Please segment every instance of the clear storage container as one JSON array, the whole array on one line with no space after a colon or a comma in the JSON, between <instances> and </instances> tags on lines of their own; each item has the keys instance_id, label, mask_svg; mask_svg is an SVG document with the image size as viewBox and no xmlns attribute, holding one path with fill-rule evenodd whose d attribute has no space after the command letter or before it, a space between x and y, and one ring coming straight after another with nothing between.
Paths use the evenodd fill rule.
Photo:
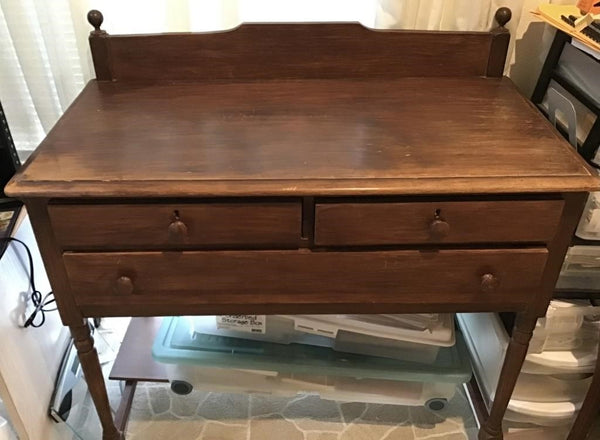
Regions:
<instances>
[{"instance_id":1,"label":"clear storage container","mask_svg":"<svg viewBox=\"0 0 600 440\"><path fill-rule=\"evenodd\" d=\"M317 395L321 398L343 402L358 402L415 406L425 405L432 409L442 409L448 400L454 396L456 388L455 383L401 381L333 376L299 375L291 373L279 373L271 371L246 370L204 367L185 364L167 364L167 370L172 389L175 393L186 394L195 389L210 392L246 393L257 393L288 398L304 394Z\"/></svg>"},{"instance_id":2,"label":"clear storage container","mask_svg":"<svg viewBox=\"0 0 600 440\"><path fill-rule=\"evenodd\" d=\"M439 348L452 346L455 342L453 314L422 314L420 315L237 315L190 317L194 330L199 333L240 338L284 344L298 343L331 348L338 351L399 359L411 360L415 362L430 363L435 361Z\"/></svg>"},{"instance_id":3,"label":"clear storage container","mask_svg":"<svg viewBox=\"0 0 600 440\"><path fill-rule=\"evenodd\" d=\"M153 355L156 360L165 364L173 391L183 394L191 391L194 387L206 390L240 392L255 392L288 396L300 393L319 394L322 398L344 401L357 401L411 405L427 404L434 409L443 407L445 400L451 398L456 385L470 380L471 369L464 343L459 337L454 346L441 349L434 364L427 364L354 354L336 352L330 348L293 343L282 344L203 334L196 331L192 320L184 317L164 319L153 347Z\"/></svg>"}]
</instances>

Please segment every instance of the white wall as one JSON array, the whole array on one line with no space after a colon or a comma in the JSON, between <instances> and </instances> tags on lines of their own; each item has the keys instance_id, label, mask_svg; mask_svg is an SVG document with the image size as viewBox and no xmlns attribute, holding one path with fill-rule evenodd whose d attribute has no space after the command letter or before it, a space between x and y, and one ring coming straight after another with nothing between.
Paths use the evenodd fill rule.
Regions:
<instances>
[{"instance_id":1,"label":"white wall","mask_svg":"<svg viewBox=\"0 0 600 440\"><path fill-rule=\"evenodd\" d=\"M68 330L61 324L57 312L47 313L46 324L38 329L32 328L24 329L20 327L24 308L24 299L29 292L28 264L25 250L18 244L11 244L0 261L0 396L6 405L11 421L21 440L64 440L72 437L64 425L57 425L47 415L56 376L68 338ZM50 290L49 285L29 221L26 217L14 236L27 243L33 253L37 288L44 294Z\"/></svg>"}]
</instances>

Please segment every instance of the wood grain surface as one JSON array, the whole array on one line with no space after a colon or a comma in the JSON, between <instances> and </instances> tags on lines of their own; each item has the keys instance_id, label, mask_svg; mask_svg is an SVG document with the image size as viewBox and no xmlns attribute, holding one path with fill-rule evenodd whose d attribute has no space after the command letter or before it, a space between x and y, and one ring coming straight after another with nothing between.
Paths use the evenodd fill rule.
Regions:
<instances>
[{"instance_id":1,"label":"wood grain surface","mask_svg":"<svg viewBox=\"0 0 600 440\"><path fill-rule=\"evenodd\" d=\"M302 205L299 201L227 203L182 201L178 203L128 203L85 205L50 205L48 210L56 238L63 249L133 249L140 248L161 249L195 247L236 247L251 246L279 248L297 248L301 237ZM170 227L175 221L176 214L186 231L180 239L174 241L170 235Z\"/></svg>"},{"instance_id":2,"label":"wood grain surface","mask_svg":"<svg viewBox=\"0 0 600 440\"><path fill-rule=\"evenodd\" d=\"M191 313L197 305L213 311L224 305L240 313L246 306L261 305L265 313L276 313L268 308L292 310L291 304L310 304L314 314L333 304L376 304L382 309L394 304L417 304L423 308L437 304L450 304L458 312L464 304L486 308L502 307L509 308L528 303L538 290L547 255L544 248L525 249L358 252L252 251L98 253L66 253L63 257L77 303L81 307L117 303L119 315L145 316L144 306L157 303L165 307L163 314L168 313L169 306L186 305ZM124 276L131 279L134 287L130 294L124 295L116 288L117 279ZM485 274L492 274L499 280L495 291L482 290L482 280Z\"/></svg>"},{"instance_id":3,"label":"wood grain surface","mask_svg":"<svg viewBox=\"0 0 600 440\"><path fill-rule=\"evenodd\" d=\"M563 200L517 200L509 201L495 200L497 201L415 202L411 203L375 202L317 203L315 211L315 244L327 246L354 245L380 245L434 243L482 243L505 242L548 242L555 236L557 227L560 220L564 204ZM437 218L447 224L447 231L443 236L434 232L432 225Z\"/></svg>"},{"instance_id":4,"label":"wood grain surface","mask_svg":"<svg viewBox=\"0 0 600 440\"><path fill-rule=\"evenodd\" d=\"M441 32L386 30L373 30L356 23L246 23L232 30L194 34L130 35L109 35L108 57L112 80L122 81L155 80L191 80L222 79L233 80L287 78L394 78L412 76L485 76L488 72L488 63L494 35L487 32ZM503 66L506 53L505 48L499 57Z\"/></svg>"},{"instance_id":5,"label":"wood grain surface","mask_svg":"<svg viewBox=\"0 0 600 440\"><path fill-rule=\"evenodd\" d=\"M91 82L49 134L27 165L5 190L13 196L150 196L293 195L477 193L567 191L595 189L599 183L573 149L517 91L509 79L461 78L406 78L386 81L319 80L197 84L131 85Z\"/></svg>"}]
</instances>

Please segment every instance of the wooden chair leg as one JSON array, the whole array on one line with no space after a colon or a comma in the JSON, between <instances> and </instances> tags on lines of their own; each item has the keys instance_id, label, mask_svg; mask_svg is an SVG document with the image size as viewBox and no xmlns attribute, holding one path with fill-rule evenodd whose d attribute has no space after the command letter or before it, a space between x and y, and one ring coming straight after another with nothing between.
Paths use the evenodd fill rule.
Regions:
<instances>
[{"instance_id":1,"label":"wooden chair leg","mask_svg":"<svg viewBox=\"0 0 600 440\"><path fill-rule=\"evenodd\" d=\"M524 313L520 313L517 317L512 336L507 351L493 402L488 419L482 426L479 432L478 440L500 440L503 438L502 421L520 372L522 364L526 356L530 340L537 321L537 317Z\"/></svg>"},{"instance_id":2,"label":"wooden chair leg","mask_svg":"<svg viewBox=\"0 0 600 440\"><path fill-rule=\"evenodd\" d=\"M567 440L582 440L586 439L597 416L600 406L600 346L597 358L593 378L581 408L568 436Z\"/></svg>"},{"instance_id":3,"label":"wooden chair leg","mask_svg":"<svg viewBox=\"0 0 600 440\"><path fill-rule=\"evenodd\" d=\"M74 340L74 342L91 397L93 401L101 423L103 431L102 440L121 440L124 438L115 425L112 415L103 375L99 360L90 331L88 324L85 321L82 325L69 327Z\"/></svg>"}]
</instances>

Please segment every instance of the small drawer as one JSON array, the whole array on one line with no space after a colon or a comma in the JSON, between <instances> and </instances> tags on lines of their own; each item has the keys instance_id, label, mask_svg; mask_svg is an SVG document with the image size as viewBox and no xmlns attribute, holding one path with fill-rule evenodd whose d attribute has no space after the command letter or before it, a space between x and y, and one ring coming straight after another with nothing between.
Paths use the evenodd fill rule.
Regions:
<instances>
[{"instance_id":1,"label":"small drawer","mask_svg":"<svg viewBox=\"0 0 600 440\"><path fill-rule=\"evenodd\" d=\"M375 203L317 203L315 210L315 244L325 246L364 245L391 245L437 243L459 243L548 242L553 238L558 228L564 204L564 200L550 200L524 201L456 201L400 203L387 202Z\"/></svg>"},{"instance_id":2,"label":"small drawer","mask_svg":"<svg viewBox=\"0 0 600 440\"><path fill-rule=\"evenodd\" d=\"M63 249L161 249L193 247L221 247L254 246L298 247L301 233L301 202L257 202L253 203L179 203L157 204L110 204L88 205L50 205L48 209L56 240Z\"/></svg>"},{"instance_id":3,"label":"small drawer","mask_svg":"<svg viewBox=\"0 0 600 440\"><path fill-rule=\"evenodd\" d=\"M220 314L225 313L254 313L258 306L270 313L280 313L294 305L299 312L314 313L356 311L384 313L408 312L436 304L458 310L480 310L509 309L526 304L538 293L547 255L545 248L517 249L354 252L270 251L212 251L101 253L65 253L63 257L76 302L88 313L111 313L110 306L118 302L120 306L130 306L126 313L174 313L168 307L185 304L190 306L190 313ZM106 308L89 309L93 305Z\"/></svg>"}]
</instances>

